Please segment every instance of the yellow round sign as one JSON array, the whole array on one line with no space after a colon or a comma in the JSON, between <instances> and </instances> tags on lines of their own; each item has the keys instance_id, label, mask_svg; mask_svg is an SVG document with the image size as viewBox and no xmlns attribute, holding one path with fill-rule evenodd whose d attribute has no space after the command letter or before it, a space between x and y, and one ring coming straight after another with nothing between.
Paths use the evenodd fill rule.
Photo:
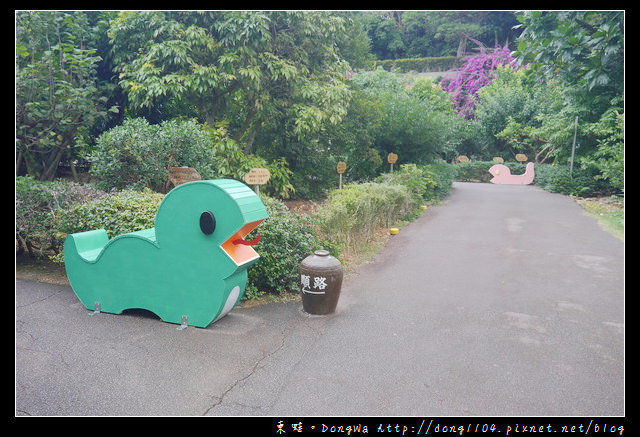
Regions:
<instances>
[{"instance_id":1,"label":"yellow round sign","mask_svg":"<svg viewBox=\"0 0 640 437\"><path fill-rule=\"evenodd\" d=\"M398 156L397 154L393 153L389 153L387 159L388 159L388 163L393 164L393 163L397 162Z\"/></svg>"},{"instance_id":2,"label":"yellow round sign","mask_svg":"<svg viewBox=\"0 0 640 437\"><path fill-rule=\"evenodd\" d=\"M337 173L341 174L344 173L347 167L347 165L346 163L341 161L337 163Z\"/></svg>"}]
</instances>

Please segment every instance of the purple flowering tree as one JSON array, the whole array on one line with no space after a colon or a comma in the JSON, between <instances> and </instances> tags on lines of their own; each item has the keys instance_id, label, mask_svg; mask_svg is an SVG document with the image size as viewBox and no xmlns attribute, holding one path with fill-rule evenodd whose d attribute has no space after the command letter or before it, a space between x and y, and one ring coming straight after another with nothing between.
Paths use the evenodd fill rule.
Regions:
<instances>
[{"instance_id":1,"label":"purple flowering tree","mask_svg":"<svg viewBox=\"0 0 640 437\"><path fill-rule=\"evenodd\" d=\"M443 79L441 83L442 87L449 93L457 109L458 114L466 118L472 119L478 91L495 79L495 71L499 65L508 65L514 68L516 67L516 59L512 57L510 51L507 46L501 47L497 46L493 51L489 52L482 48L480 54L469 57L464 64L457 72L456 76L451 79Z\"/></svg>"}]
</instances>

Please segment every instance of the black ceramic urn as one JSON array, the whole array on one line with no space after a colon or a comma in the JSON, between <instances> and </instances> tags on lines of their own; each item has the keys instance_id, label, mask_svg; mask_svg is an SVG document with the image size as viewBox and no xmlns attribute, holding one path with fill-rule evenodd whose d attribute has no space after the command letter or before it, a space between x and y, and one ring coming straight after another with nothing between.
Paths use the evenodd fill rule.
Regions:
<instances>
[{"instance_id":1,"label":"black ceramic urn","mask_svg":"<svg viewBox=\"0 0 640 437\"><path fill-rule=\"evenodd\" d=\"M305 258L301 263L299 267L300 277L300 288L302 295L303 310L309 314L320 315L329 314L335 311L340 294L343 276L343 271L340 261L334 257L326 250L316 250L313 254Z\"/></svg>"}]
</instances>

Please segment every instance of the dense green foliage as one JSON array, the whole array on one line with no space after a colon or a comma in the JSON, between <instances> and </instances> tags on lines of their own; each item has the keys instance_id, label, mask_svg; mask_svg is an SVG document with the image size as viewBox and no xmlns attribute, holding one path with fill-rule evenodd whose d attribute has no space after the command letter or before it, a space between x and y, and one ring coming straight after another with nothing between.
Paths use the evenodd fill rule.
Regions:
<instances>
[{"instance_id":1,"label":"dense green foliage","mask_svg":"<svg viewBox=\"0 0 640 437\"><path fill-rule=\"evenodd\" d=\"M244 154L223 128L211 129L193 120L173 120L151 125L143 118L127 119L121 125L106 131L96 139L96 144L87 159L92 163L92 175L100 179L99 187L108 188L147 188L162 192L167 186L167 167L194 167L203 179L230 178L241 179L252 167L267 167L272 175L267 191L286 198L293 190L289 180L290 174L285 161L279 160L269 163L257 156Z\"/></svg>"},{"instance_id":2,"label":"dense green foliage","mask_svg":"<svg viewBox=\"0 0 640 437\"><path fill-rule=\"evenodd\" d=\"M514 13L507 11L371 11L364 12L362 17L371 40L371 50L378 59L390 59L451 56L459 57L468 52L472 52L471 48L479 45L492 46L498 43L502 45L515 40L522 31L514 28L518 23Z\"/></svg>"},{"instance_id":3,"label":"dense green foliage","mask_svg":"<svg viewBox=\"0 0 640 437\"><path fill-rule=\"evenodd\" d=\"M373 238L375 230L381 227L387 227L402 214L407 212L410 205L411 193L409 189L401 185L396 185L380 183L362 183L358 184L350 184L344 188L331 191L325 203L319 213L324 231L343 244L346 251L353 251L359 243L368 241Z\"/></svg>"},{"instance_id":4,"label":"dense green foliage","mask_svg":"<svg viewBox=\"0 0 640 437\"><path fill-rule=\"evenodd\" d=\"M345 182L367 182L386 171L385 158L390 151L399 155L400 163L426 164L443 159L450 162L461 153L483 161L498 155L508 160L523 152L538 163L569 164L575 134L575 171L593 172L616 191L623 186L623 102L624 12L392 11L373 12L309 11L217 11L195 12L167 11L17 11L16 16L17 173L47 180L85 168L107 188L146 187L159 191L166 182L166 168L172 164L197 166L201 174L241 178L251 166L267 166L273 175L267 192L282 197L323 198L335 185L337 161L348 162ZM401 71L421 70L426 58L455 61L461 70L468 68L480 52L490 58L494 47L504 52L512 49L521 69L495 69L495 64L474 63L484 79L480 89L458 89L449 96L438 82L410 75L372 69L375 58L393 60ZM452 108L451 96L474 95L473 113L461 120ZM135 129L152 134L134 139Z\"/></svg>"},{"instance_id":5,"label":"dense green foliage","mask_svg":"<svg viewBox=\"0 0 640 437\"><path fill-rule=\"evenodd\" d=\"M16 17L16 65L16 166L19 171L24 167L25 173L44 180L52 180L56 175L60 161L73 158L73 148L80 142L87 139L98 122L107 116L107 98L99 92L96 74L101 58L97 55L95 46L98 33L93 31L89 16L70 13L40 11L36 13L19 13Z\"/></svg>"},{"instance_id":6,"label":"dense green foliage","mask_svg":"<svg viewBox=\"0 0 640 437\"><path fill-rule=\"evenodd\" d=\"M55 222L59 231L66 235L67 234L96 229L105 229L110 239L122 234L150 228L154 226L156 212L164 196L147 189L142 191L126 190L110 193L89 202L69 204L67 208L56 210Z\"/></svg>"},{"instance_id":7,"label":"dense green foliage","mask_svg":"<svg viewBox=\"0 0 640 437\"><path fill-rule=\"evenodd\" d=\"M339 249L336 243L327 238L322 237L317 224L317 220L297 216L290 212L282 202L272 198L261 196L270 217L253 232L261 234L260 251L261 260L249 270L249 284L246 293L249 297L258 295L265 292L277 294L297 290L299 278L298 271L300 263L303 259L318 249L326 249L339 256Z\"/></svg>"},{"instance_id":8,"label":"dense green foliage","mask_svg":"<svg viewBox=\"0 0 640 437\"><path fill-rule=\"evenodd\" d=\"M272 177L262 189L271 217L260 227L264 235L263 261L252 270L249 295L291 289L299 260L318 247L352 251L372 237L375 228L415 215L417 205L445 197L454 179L487 181L492 158L501 156L516 175L525 169L513 159L520 152L536 163L536 184L550 191L582 196L624 193L624 11L536 11L517 13L505 11L205 11L17 11L16 22L16 249L29 254L59 252L66 233L106 226L113 234L151 226L155 206L167 188L167 167L192 166L205 178L242 178L253 167L267 167ZM441 71L444 62L453 62L460 71L476 71L483 81L459 81L455 91L448 92L440 80L423 77L423 67ZM306 220L289 213L278 199L293 197L322 202L317 214ZM55 178L72 176L78 181L77 170L85 170L94 185L60 182ZM456 112L455 95L474 97L463 117ZM336 163L347 162L343 190L338 190ZM508 63L484 63L478 55L491 59L496 54L508 55ZM390 152L399 155L392 174L386 159ZM461 153L470 157L472 162L451 164Z\"/></svg>"},{"instance_id":9,"label":"dense green foliage","mask_svg":"<svg viewBox=\"0 0 640 437\"><path fill-rule=\"evenodd\" d=\"M27 252L32 255L39 254L46 256L49 251L59 252L61 246L61 240L65 235L61 233L56 225L56 214L76 203L84 203L103 196L107 194L89 185L63 182L64 181L42 182L28 176L26 177L16 177L16 200L15 204L16 220L16 234L17 254Z\"/></svg>"}]
</instances>

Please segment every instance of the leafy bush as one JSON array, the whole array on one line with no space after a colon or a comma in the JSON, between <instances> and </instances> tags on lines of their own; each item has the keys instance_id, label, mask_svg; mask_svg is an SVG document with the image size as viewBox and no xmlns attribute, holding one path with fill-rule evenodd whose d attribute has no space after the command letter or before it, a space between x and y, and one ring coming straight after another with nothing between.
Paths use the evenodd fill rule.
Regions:
<instances>
[{"instance_id":1,"label":"leafy bush","mask_svg":"<svg viewBox=\"0 0 640 437\"><path fill-rule=\"evenodd\" d=\"M624 154L625 150L624 143L624 114L619 108L612 108L606 111L598 122L588 126L588 131L597 138L598 146L597 150L590 156L582 157L581 162L582 167L594 169L600 173L597 178L606 181L611 187L612 191L620 192L624 190Z\"/></svg>"},{"instance_id":2,"label":"leafy bush","mask_svg":"<svg viewBox=\"0 0 640 437\"><path fill-rule=\"evenodd\" d=\"M459 66L460 62L459 58L452 56L445 56L441 57L433 57L411 58L375 61L375 67L379 66L388 71L391 71L395 69L405 72L414 71L421 72L444 71L452 69Z\"/></svg>"},{"instance_id":3,"label":"leafy bush","mask_svg":"<svg viewBox=\"0 0 640 437\"><path fill-rule=\"evenodd\" d=\"M467 162L462 162L455 164L456 174L456 180L461 181L473 181L488 182L492 177L488 172L489 168L497 162L490 161L469 161Z\"/></svg>"},{"instance_id":4,"label":"leafy bush","mask_svg":"<svg viewBox=\"0 0 640 437\"><path fill-rule=\"evenodd\" d=\"M81 203L75 203L67 208L58 211L56 215L56 224L59 231L66 234L74 233L97 229L106 229L109 239L122 234L153 227L155 223L155 215L164 195L145 189L142 191L126 190L109 194L98 199Z\"/></svg>"},{"instance_id":5,"label":"leafy bush","mask_svg":"<svg viewBox=\"0 0 640 437\"><path fill-rule=\"evenodd\" d=\"M204 130L194 121L168 121L158 125L150 125L144 118L126 119L122 125L106 131L97 138L95 149L89 156L92 175L102 180L102 186L121 189L128 188L142 189L146 187L160 191L167 182L167 166L186 166L195 168L203 178L213 177L215 173L213 149L215 144L212 135Z\"/></svg>"},{"instance_id":6,"label":"leafy bush","mask_svg":"<svg viewBox=\"0 0 640 437\"><path fill-rule=\"evenodd\" d=\"M260 261L248 270L249 280L246 292L248 298L267 292L276 294L297 290L299 278L298 268L301 261L315 250L323 248L328 250L335 256L339 255L337 246L320 237L316 226L308 220L292 214L281 201L265 196L261 196L269 216L253 233L261 235L261 240L257 248L260 255ZM248 238L255 238L254 234Z\"/></svg>"},{"instance_id":7,"label":"leafy bush","mask_svg":"<svg viewBox=\"0 0 640 437\"><path fill-rule=\"evenodd\" d=\"M424 166L424 170L437 182L432 192L428 193L424 200L439 200L444 198L451 192L452 184L457 174L457 171L454 166L445 162L435 163Z\"/></svg>"},{"instance_id":8,"label":"leafy bush","mask_svg":"<svg viewBox=\"0 0 640 437\"><path fill-rule=\"evenodd\" d=\"M431 201L444 198L450 191L452 182L456 174L455 168L451 165L443 162L441 163L418 166L414 164L405 164L400 166L400 171L384 174L377 179L378 181L402 185L408 188L412 192L415 202Z\"/></svg>"},{"instance_id":9,"label":"leafy bush","mask_svg":"<svg viewBox=\"0 0 640 437\"><path fill-rule=\"evenodd\" d=\"M567 165L537 165L535 184L539 186L547 191L570 195L585 197L596 196L611 193L611 187L604 181L598 177L598 172L592 169L574 167L573 173Z\"/></svg>"},{"instance_id":10,"label":"leafy bush","mask_svg":"<svg viewBox=\"0 0 640 437\"><path fill-rule=\"evenodd\" d=\"M410 189L403 185L382 183L364 183L360 184L350 184L341 189L332 190L317 215L320 220L322 230L335 241L344 244L346 249L353 250L358 243L371 240L376 229L382 226L386 227L409 210L412 195Z\"/></svg>"},{"instance_id":11,"label":"leafy bush","mask_svg":"<svg viewBox=\"0 0 640 437\"><path fill-rule=\"evenodd\" d=\"M156 191L164 191L168 176L168 166L178 167L183 166L195 168L204 180L228 177L240 180L254 167L265 167L269 169L271 177L266 189L275 195L287 198L294 189L289 180L291 175L285 160L276 160L271 163L255 155L245 155L235 141L229 138L224 126L212 130L193 120L170 120L157 125L150 125L145 118L126 119L122 125L113 128L98 137L94 150L88 157L91 163L91 174L101 180L100 185L105 188L130 189L138 189L149 188Z\"/></svg>"},{"instance_id":12,"label":"leafy bush","mask_svg":"<svg viewBox=\"0 0 640 437\"><path fill-rule=\"evenodd\" d=\"M30 177L16 177L16 197L15 201L17 254L21 254L26 251L30 256L44 255L46 250L56 253L60 250L64 235L60 233L55 224L55 217L57 212L67 208L75 202L84 202L90 199L96 199L108 194L89 185L57 181L47 182L37 181Z\"/></svg>"}]
</instances>

